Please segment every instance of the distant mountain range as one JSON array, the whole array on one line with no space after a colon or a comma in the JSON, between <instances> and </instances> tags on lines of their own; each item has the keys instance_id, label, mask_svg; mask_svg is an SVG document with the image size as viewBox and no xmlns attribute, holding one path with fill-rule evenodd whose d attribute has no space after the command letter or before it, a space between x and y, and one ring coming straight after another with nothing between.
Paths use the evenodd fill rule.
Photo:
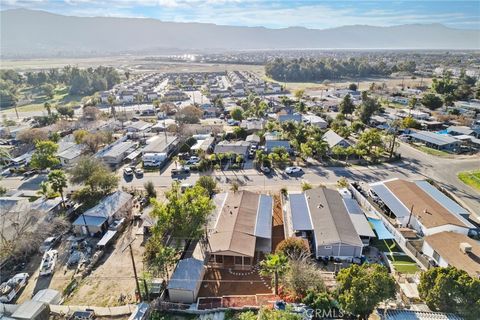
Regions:
<instances>
[{"instance_id":1,"label":"distant mountain range","mask_svg":"<svg viewBox=\"0 0 480 320\"><path fill-rule=\"evenodd\" d=\"M390 27L378 27L359 25L320 30L297 27L278 29L270 29L262 27L247 27L227 26L203 23L189 23L165 22L155 19L137 18L89 17L64 16L41 11L22 9L0 11L1 56L5 57L102 55L124 53L164 53L173 49L181 51L211 51L257 49L334 48L379 49L480 49L480 31L448 28L440 24L428 24L402 25Z\"/></svg>"}]
</instances>

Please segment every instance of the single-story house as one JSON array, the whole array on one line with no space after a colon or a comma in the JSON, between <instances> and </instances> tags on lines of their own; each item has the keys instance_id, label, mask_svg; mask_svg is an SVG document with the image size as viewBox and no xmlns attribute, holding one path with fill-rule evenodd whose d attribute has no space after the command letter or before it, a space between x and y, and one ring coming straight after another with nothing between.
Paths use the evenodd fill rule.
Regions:
<instances>
[{"instance_id":1,"label":"single-story house","mask_svg":"<svg viewBox=\"0 0 480 320\"><path fill-rule=\"evenodd\" d=\"M418 234L427 236L433 234L445 231L451 231L467 235L471 229L476 229L465 217L468 213L452 200L425 181L417 181L413 182L400 179L389 180L370 184L371 191L378 199L382 208L391 216L395 218L396 224L400 227L409 227L417 231Z\"/></svg>"},{"instance_id":2,"label":"single-story house","mask_svg":"<svg viewBox=\"0 0 480 320\"><path fill-rule=\"evenodd\" d=\"M323 136L323 138L327 143L329 147L329 149L331 149L337 146L345 148L346 148L352 145L345 139L332 130L328 130Z\"/></svg>"},{"instance_id":3,"label":"single-story house","mask_svg":"<svg viewBox=\"0 0 480 320\"><path fill-rule=\"evenodd\" d=\"M327 257L333 257L343 259L349 259L361 256L364 245L351 219L341 195L338 191L325 188L314 188L301 193L288 193L288 203L286 210L288 236L300 236L309 240L314 250L316 258Z\"/></svg>"},{"instance_id":4,"label":"single-story house","mask_svg":"<svg viewBox=\"0 0 480 320\"><path fill-rule=\"evenodd\" d=\"M146 140L146 146L142 150L142 154L153 153L164 153L170 155L174 151L178 144L179 140L177 136L166 134L160 134L152 137Z\"/></svg>"},{"instance_id":5,"label":"single-story house","mask_svg":"<svg viewBox=\"0 0 480 320\"><path fill-rule=\"evenodd\" d=\"M292 148L289 141L287 140L266 140L265 143L265 151L266 153L270 153L276 148L283 148L288 152L290 153L292 150Z\"/></svg>"},{"instance_id":6,"label":"single-story house","mask_svg":"<svg viewBox=\"0 0 480 320\"><path fill-rule=\"evenodd\" d=\"M135 142L118 140L110 145L99 151L95 156L103 161L113 167L121 164L124 159L137 148L137 144Z\"/></svg>"},{"instance_id":7,"label":"single-story house","mask_svg":"<svg viewBox=\"0 0 480 320\"><path fill-rule=\"evenodd\" d=\"M272 230L273 198L268 195L259 194L248 191L242 191L217 194L214 199L216 208L209 218L208 230L209 254L209 264L213 267L241 269L251 269L254 263L254 259L258 253L270 253L272 249Z\"/></svg>"},{"instance_id":8,"label":"single-story house","mask_svg":"<svg viewBox=\"0 0 480 320\"><path fill-rule=\"evenodd\" d=\"M209 134L205 134L201 135L201 134L191 136L196 139L196 143L189 149L194 153L198 153L199 151L200 150L206 153L207 152L211 152L213 149L213 145L216 139Z\"/></svg>"},{"instance_id":9,"label":"single-story house","mask_svg":"<svg viewBox=\"0 0 480 320\"><path fill-rule=\"evenodd\" d=\"M423 254L434 260L437 265L441 267L445 267L452 266L465 271L471 276L475 278L480 278L480 242L472 239L465 235L453 232L445 231L425 237L422 249Z\"/></svg>"},{"instance_id":10,"label":"single-story house","mask_svg":"<svg viewBox=\"0 0 480 320\"><path fill-rule=\"evenodd\" d=\"M328 122L322 118L316 115L310 114L309 114L301 116L303 117L303 122L311 125L316 126L322 129L327 128L328 124Z\"/></svg>"},{"instance_id":11,"label":"single-story house","mask_svg":"<svg viewBox=\"0 0 480 320\"><path fill-rule=\"evenodd\" d=\"M300 114L279 114L278 117L278 122L282 123L284 122L291 121L299 123L302 122L302 115Z\"/></svg>"},{"instance_id":12,"label":"single-story house","mask_svg":"<svg viewBox=\"0 0 480 320\"><path fill-rule=\"evenodd\" d=\"M446 129L448 134L455 136L463 135L472 136L476 138L480 138L480 127L472 128L465 126L451 126Z\"/></svg>"},{"instance_id":13,"label":"single-story house","mask_svg":"<svg viewBox=\"0 0 480 320\"><path fill-rule=\"evenodd\" d=\"M264 119L245 119L247 120L243 120L240 124L240 127L250 132L259 131L264 129L265 121Z\"/></svg>"},{"instance_id":14,"label":"single-story house","mask_svg":"<svg viewBox=\"0 0 480 320\"><path fill-rule=\"evenodd\" d=\"M221 141L215 146L214 151L215 154L223 154L230 153L243 156L246 157L250 146L250 142L244 141Z\"/></svg>"},{"instance_id":15,"label":"single-story house","mask_svg":"<svg viewBox=\"0 0 480 320\"><path fill-rule=\"evenodd\" d=\"M430 114L426 112L424 112L417 110L406 109L403 109L402 108L401 113L397 114L401 117L408 117L410 116L418 120L426 120L430 118Z\"/></svg>"},{"instance_id":16,"label":"single-story house","mask_svg":"<svg viewBox=\"0 0 480 320\"><path fill-rule=\"evenodd\" d=\"M114 220L128 217L131 213L133 202L133 197L131 194L121 191L117 191L100 200L102 201L94 207L89 209L82 214L73 222L74 232L77 234L88 235L86 234L95 235L100 235L108 229L108 227Z\"/></svg>"},{"instance_id":17,"label":"single-story house","mask_svg":"<svg viewBox=\"0 0 480 320\"><path fill-rule=\"evenodd\" d=\"M251 134L246 137L245 141L250 143L253 144L257 145L259 144L261 140L259 136L255 134Z\"/></svg>"},{"instance_id":18,"label":"single-story house","mask_svg":"<svg viewBox=\"0 0 480 320\"><path fill-rule=\"evenodd\" d=\"M128 123L125 127L125 129L129 132L145 132L149 130L153 125L152 123L146 122L141 120L139 121L132 121Z\"/></svg>"},{"instance_id":19,"label":"single-story house","mask_svg":"<svg viewBox=\"0 0 480 320\"><path fill-rule=\"evenodd\" d=\"M455 152L460 150L461 142L457 139L445 134L440 134L432 132L426 131L418 131L413 133L409 134L413 141L423 143L428 147L440 150L449 151Z\"/></svg>"},{"instance_id":20,"label":"single-story house","mask_svg":"<svg viewBox=\"0 0 480 320\"><path fill-rule=\"evenodd\" d=\"M386 125L387 123L387 119L381 116L377 115L373 115L370 119L370 124L374 126L381 125Z\"/></svg>"},{"instance_id":21,"label":"single-story house","mask_svg":"<svg viewBox=\"0 0 480 320\"><path fill-rule=\"evenodd\" d=\"M76 144L57 154L58 157L62 166L70 166L76 163L80 158L84 152L85 150L83 145L79 144Z\"/></svg>"}]
</instances>

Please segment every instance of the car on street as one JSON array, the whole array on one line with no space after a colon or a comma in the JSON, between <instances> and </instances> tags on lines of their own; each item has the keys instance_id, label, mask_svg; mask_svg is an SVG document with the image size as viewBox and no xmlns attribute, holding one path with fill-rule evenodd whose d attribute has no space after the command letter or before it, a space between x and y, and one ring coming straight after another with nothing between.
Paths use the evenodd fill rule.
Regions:
<instances>
[{"instance_id":1,"label":"car on street","mask_svg":"<svg viewBox=\"0 0 480 320\"><path fill-rule=\"evenodd\" d=\"M271 173L271 169L269 167L263 166L261 167L260 168L261 172L265 173L263 174L267 174Z\"/></svg>"},{"instance_id":2,"label":"car on street","mask_svg":"<svg viewBox=\"0 0 480 320\"><path fill-rule=\"evenodd\" d=\"M288 174L290 174L303 173L303 169L299 167L294 167L295 166L291 167L287 167L285 170L285 173Z\"/></svg>"},{"instance_id":3,"label":"car on street","mask_svg":"<svg viewBox=\"0 0 480 320\"><path fill-rule=\"evenodd\" d=\"M172 169L171 171L171 175L173 176L177 175L188 174L190 173L190 168L187 166L180 166L180 167Z\"/></svg>"},{"instance_id":4,"label":"car on street","mask_svg":"<svg viewBox=\"0 0 480 320\"><path fill-rule=\"evenodd\" d=\"M199 161L200 163L200 158L196 156L192 156L188 159L190 160L187 160L186 164L189 165L194 165L198 163Z\"/></svg>"},{"instance_id":5,"label":"car on street","mask_svg":"<svg viewBox=\"0 0 480 320\"><path fill-rule=\"evenodd\" d=\"M139 168L136 168L134 171L136 176L140 177L143 176L144 172L143 169Z\"/></svg>"},{"instance_id":6,"label":"car on street","mask_svg":"<svg viewBox=\"0 0 480 320\"><path fill-rule=\"evenodd\" d=\"M134 173L132 168L128 167L125 167L123 171L125 176L129 177L133 176Z\"/></svg>"}]
</instances>

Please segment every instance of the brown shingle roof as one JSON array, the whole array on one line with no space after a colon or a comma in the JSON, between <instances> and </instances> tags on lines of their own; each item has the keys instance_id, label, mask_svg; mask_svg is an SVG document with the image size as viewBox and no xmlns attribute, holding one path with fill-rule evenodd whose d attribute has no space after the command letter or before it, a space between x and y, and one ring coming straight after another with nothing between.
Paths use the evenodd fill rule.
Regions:
<instances>
[{"instance_id":1,"label":"brown shingle roof","mask_svg":"<svg viewBox=\"0 0 480 320\"><path fill-rule=\"evenodd\" d=\"M218 208L220 212L215 226L215 230L209 235L209 240L211 252L215 254L232 253L253 257L255 252L256 238L254 234L259 198L259 195L248 191L240 191L242 192L229 193L222 208Z\"/></svg>"},{"instance_id":2,"label":"brown shingle roof","mask_svg":"<svg viewBox=\"0 0 480 320\"><path fill-rule=\"evenodd\" d=\"M404 180L398 179L390 181L384 183L387 187L407 208L411 208L413 204L413 215L427 228L432 228L449 224L467 228L467 226L457 218L414 183Z\"/></svg>"},{"instance_id":3,"label":"brown shingle roof","mask_svg":"<svg viewBox=\"0 0 480 320\"><path fill-rule=\"evenodd\" d=\"M467 235L451 232L441 232L425 237L425 241L450 265L467 272L473 277L477 277L480 276L480 243L466 236ZM460 243L468 243L472 248L472 253L463 253L460 249Z\"/></svg>"}]
</instances>

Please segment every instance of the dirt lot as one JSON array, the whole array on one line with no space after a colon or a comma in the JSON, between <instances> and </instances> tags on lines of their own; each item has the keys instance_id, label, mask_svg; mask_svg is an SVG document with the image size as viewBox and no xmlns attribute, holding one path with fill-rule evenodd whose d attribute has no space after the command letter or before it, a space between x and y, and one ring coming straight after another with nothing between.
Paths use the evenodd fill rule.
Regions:
<instances>
[{"instance_id":1,"label":"dirt lot","mask_svg":"<svg viewBox=\"0 0 480 320\"><path fill-rule=\"evenodd\" d=\"M271 294L272 290L270 287L271 279L264 277L260 277L257 270L247 271L231 271L227 269L209 268L204 277L199 293L198 297L218 297L226 295L233 295L237 296L242 295Z\"/></svg>"},{"instance_id":2,"label":"dirt lot","mask_svg":"<svg viewBox=\"0 0 480 320\"><path fill-rule=\"evenodd\" d=\"M81 281L78 287L74 292L67 300L65 304L76 305L115 306L124 304L128 302L134 302L135 298L135 282L129 250L123 250L128 243L134 238L139 227L133 225L128 227L115 244L114 248L107 252L100 262L98 267L88 276ZM141 276L143 269L142 257L144 249L141 245L142 237L138 236L132 244L133 251L138 275ZM128 297L123 302L119 299L122 294Z\"/></svg>"},{"instance_id":3,"label":"dirt lot","mask_svg":"<svg viewBox=\"0 0 480 320\"><path fill-rule=\"evenodd\" d=\"M131 240L135 238L136 234L139 229L137 225L133 225L126 228L117 240L113 247L107 251L91 274L80 281L77 287L64 303L70 305L114 306L134 302L135 296L135 283L129 250L122 251ZM30 298L39 290L49 288L63 292L73 278L76 270L65 267L69 256L67 245L67 241L63 241L58 249L59 256L53 276L43 277L38 277L38 268L40 265L41 257L40 253L34 257L27 268L32 267L36 271L30 272L31 276L28 284L17 302L22 302ZM144 249L141 245L142 239L142 235L138 235L136 240L132 243L132 247L136 264L138 275L141 276L143 269L142 257ZM119 299L122 294L127 297L123 302Z\"/></svg>"}]
</instances>

